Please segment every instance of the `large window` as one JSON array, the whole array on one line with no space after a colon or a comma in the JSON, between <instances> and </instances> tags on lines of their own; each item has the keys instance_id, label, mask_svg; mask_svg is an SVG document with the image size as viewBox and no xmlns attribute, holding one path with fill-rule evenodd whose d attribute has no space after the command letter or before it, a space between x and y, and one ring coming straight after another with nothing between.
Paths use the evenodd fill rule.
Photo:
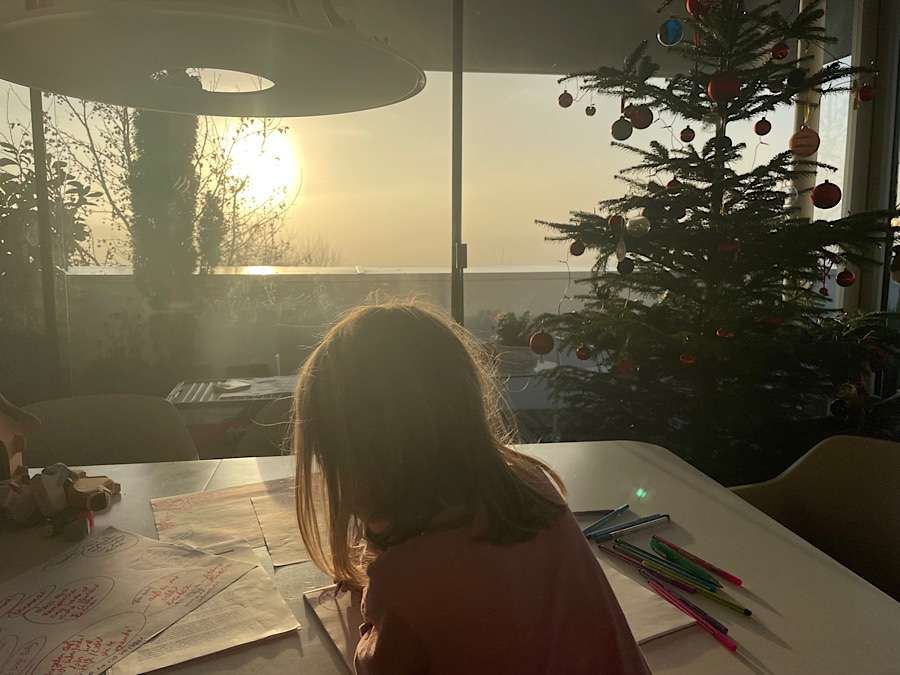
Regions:
<instances>
[{"instance_id":1,"label":"large window","mask_svg":"<svg viewBox=\"0 0 900 675\"><path fill-rule=\"evenodd\" d=\"M449 309L451 166L450 122L451 100L449 72L427 71L427 85L419 95L387 107L339 115L281 119L198 118L140 111L49 95L43 97L49 158L59 330L65 375L63 391L79 393L123 391L166 395L179 381L293 373L324 330L343 310L372 298L418 297ZM17 289L5 275L3 290L18 301L5 306L2 319L4 353L29 353L33 358L7 359L0 372L6 394L22 402L58 394L42 388L35 369L44 348L37 221L33 209L34 170L28 89L0 81L5 123L0 130L0 169L22 186L23 203L6 203L18 216L13 237L1 237L20 266ZM429 55L435 64L450 62L449 26L442 23L430 33ZM218 73L217 89L241 89Z\"/></svg>"}]
</instances>

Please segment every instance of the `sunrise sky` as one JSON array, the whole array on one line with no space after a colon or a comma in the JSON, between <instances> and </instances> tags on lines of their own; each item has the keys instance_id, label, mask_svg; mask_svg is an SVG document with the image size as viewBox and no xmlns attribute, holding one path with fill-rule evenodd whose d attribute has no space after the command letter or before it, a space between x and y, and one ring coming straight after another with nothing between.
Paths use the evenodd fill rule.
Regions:
<instances>
[{"instance_id":1,"label":"sunrise sky","mask_svg":"<svg viewBox=\"0 0 900 675\"><path fill-rule=\"evenodd\" d=\"M336 252L342 265L397 267L448 266L450 244L451 97L449 73L429 72L426 88L414 98L392 106L350 114L284 120L290 130L280 145L268 147L281 158L249 156L243 162L243 170L257 175L262 195L268 182L284 184L295 197L282 235L302 246L303 241L322 240ZM583 113L590 96L563 110L556 101L561 89L553 76L490 74L466 74L464 85L463 237L469 245L469 267L504 265L555 265L564 255L564 247L544 242L545 231L534 223L535 219L565 219L571 209L591 210L598 200L621 194L624 187L614 179L615 172L633 161L628 152L610 147L610 125L618 115L619 103L611 98L596 99L597 115L589 118ZM769 117L774 129L760 146L749 122L728 127L733 140L750 142L744 166L763 161L785 148L793 129L793 111L784 108ZM848 96L839 94L827 99L822 111L820 161L842 166ZM644 147L653 139L678 147L677 134L685 123L666 119L634 134L629 141ZM19 101L27 101L27 91L12 84L8 115L28 118ZM694 123L698 142L704 142L712 132Z\"/></svg>"},{"instance_id":2,"label":"sunrise sky","mask_svg":"<svg viewBox=\"0 0 900 675\"><path fill-rule=\"evenodd\" d=\"M449 261L450 208L450 76L446 73L428 73L428 86L416 97L391 107L345 115L291 120L291 135L303 167L303 186L288 219L288 234L320 236L337 248L344 264L390 266L447 265ZM610 147L610 125L618 115L618 102L607 98L595 100L599 112L590 119L583 113L588 98L564 110L555 102L561 88L551 76L467 74L464 82L463 235L469 246L469 266L556 264L563 249L542 240L547 232L533 223L536 218L564 219L571 209L592 209L597 200L616 195L623 189L612 176L631 160L628 153ZM793 114L787 109L770 117L774 129L758 152L760 162L785 147L793 125ZM642 146L654 138L669 144L672 133L659 120L649 130L635 133L631 140ZM734 128L734 140L750 139L751 129ZM695 124L699 140L708 136Z\"/></svg>"}]
</instances>

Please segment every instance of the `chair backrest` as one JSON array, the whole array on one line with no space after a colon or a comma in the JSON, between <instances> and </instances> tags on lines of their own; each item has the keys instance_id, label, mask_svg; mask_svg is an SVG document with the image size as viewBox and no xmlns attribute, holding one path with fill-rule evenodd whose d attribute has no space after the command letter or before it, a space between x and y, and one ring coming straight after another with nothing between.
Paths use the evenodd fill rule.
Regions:
<instances>
[{"instance_id":1,"label":"chair backrest","mask_svg":"<svg viewBox=\"0 0 900 675\"><path fill-rule=\"evenodd\" d=\"M164 398L125 394L83 396L43 401L26 406L26 410L37 416L42 422L41 428L28 437L25 461L29 467L40 467L59 462L74 466L122 463L139 463L198 459L199 455L180 413Z\"/></svg>"},{"instance_id":2,"label":"chair backrest","mask_svg":"<svg viewBox=\"0 0 900 675\"><path fill-rule=\"evenodd\" d=\"M291 453L290 441L292 405L292 397L288 396L270 401L254 416L250 427L241 438L237 446L237 456L271 456Z\"/></svg>"},{"instance_id":3,"label":"chair backrest","mask_svg":"<svg viewBox=\"0 0 900 675\"><path fill-rule=\"evenodd\" d=\"M833 436L819 443L779 476L769 481L733 488L734 492L887 593L900 600L900 443L853 436Z\"/></svg>"}]
</instances>

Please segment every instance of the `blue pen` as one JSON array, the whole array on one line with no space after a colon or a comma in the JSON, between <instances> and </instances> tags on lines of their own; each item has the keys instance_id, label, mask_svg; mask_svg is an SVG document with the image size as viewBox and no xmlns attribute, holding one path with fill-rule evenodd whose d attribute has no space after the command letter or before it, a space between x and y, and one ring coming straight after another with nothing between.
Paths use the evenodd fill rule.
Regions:
<instances>
[{"instance_id":1,"label":"blue pen","mask_svg":"<svg viewBox=\"0 0 900 675\"><path fill-rule=\"evenodd\" d=\"M592 531L628 510L629 506L628 504L624 504L612 510L593 523L592 523L583 529L583 533L588 536L590 535Z\"/></svg>"},{"instance_id":2,"label":"blue pen","mask_svg":"<svg viewBox=\"0 0 900 675\"><path fill-rule=\"evenodd\" d=\"M658 522L669 519L669 514L655 514L603 529L592 531L589 535L595 542L605 541L634 530L649 526Z\"/></svg>"}]
</instances>

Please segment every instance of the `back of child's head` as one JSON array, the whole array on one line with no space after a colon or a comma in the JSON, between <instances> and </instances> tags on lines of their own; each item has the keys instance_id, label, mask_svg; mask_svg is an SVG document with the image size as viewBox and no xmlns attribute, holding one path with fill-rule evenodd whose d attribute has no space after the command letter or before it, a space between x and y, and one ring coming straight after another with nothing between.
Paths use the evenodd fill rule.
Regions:
<instances>
[{"instance_id":1,"label":"back of child's head","mask_svg":"<svg viewBox=\"0 0 900 675\"><path fill-rule=\"evenodd\" d=\"M511 439L511 416L505 412L489 360L472 335L437 311L409 302L363 306L350 311L330 330L302 368L295 399L294 449L297 456L298 518L303 538L315 562L338 578L356 578L360 574L351 552L366 523L381 522L378 533L368 533L380 546L390 546L428 530L435 517L452 509L465 519L483 518L485 538L498 543L525 540L547 525L562 509L558 501L541 494L542 472L555 477L547 468L507 447ZM312 472L321 470L321 480Z\"/></svg>"}]
</instances>

